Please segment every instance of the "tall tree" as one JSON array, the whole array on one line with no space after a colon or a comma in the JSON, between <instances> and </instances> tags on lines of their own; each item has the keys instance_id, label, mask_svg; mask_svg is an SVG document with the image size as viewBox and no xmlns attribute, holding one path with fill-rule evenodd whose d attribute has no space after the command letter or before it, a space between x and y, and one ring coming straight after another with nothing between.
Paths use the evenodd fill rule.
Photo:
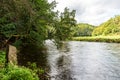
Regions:
<instances>
[{"instance_id":1,"label":"tall tree","mask_svg":"<svg viewBox=\"0 0 120 80\"><path fill-rule=\"evenodd\" d=\"M75 15L75 10L70 11L68 8L65 8L63 13L60 14L60 16L58 16L58 12L59 11L55 12L53 10L56 5L56 3L54 0L52 3L48 3L48 1L46 0L8 0L0 0L0 39L4 39L5 40L1 40L3 45L4 44L9 43L9 42L16 45L17 46L31 44L41 47L44 45L44 42L48 35L49 32L49 36L53 36L50 38L54 38L57 41L62 40L66 40L70 38L71 38L72 34L73 28L76 24ZM54 34L50 35L50 33L52 30Z\"/></svg>"},{"instance_id":2,"label":"tall tree","mask_svg":"<svg viewBox=\"0 0 120 80\"><path fill-rule=\"evenodd\" d=\"M75 14L76 11L74 10L71 11L67 8L65 8L63 13L60 14L60 19L58 20L58 24L56 26L56 35L57 39L61 40L63 40L61 41L66 40L71 38L73 34L72 33L73 29L75 26L76 25Z\"/></svg>"},{"instance_id":3,"label":"tall tree","mask_svg":"<svg viewBox=\"0 0 120 80\"><path fill-rule=\"evenodd\" d=\"M46 38L46 33L47 29L46 26L50 24L53 19L55 13L51 10L55 7L55 1L49 4L47 0L8 0L0 0L0 32L0 36L3 40L4 37L3 43L7 43L4 41L11 42L17 44L23 43L22 44L22 45L31 44L29 43L34 43L34 44L39 46L43 46L44 41Z\"/></svg>"}]
</instances>

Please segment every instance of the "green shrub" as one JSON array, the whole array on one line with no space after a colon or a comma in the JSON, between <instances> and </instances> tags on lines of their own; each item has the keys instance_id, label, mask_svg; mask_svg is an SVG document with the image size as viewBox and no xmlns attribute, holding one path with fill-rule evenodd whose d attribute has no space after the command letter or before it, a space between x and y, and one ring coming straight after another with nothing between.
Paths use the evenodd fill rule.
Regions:
<instances>
[{"instance_id":1,"label":"green shrub","mask_svg":"<svg viewBox=\"0 0 120 80\"><path fill-rule=\"evenodd\" d=\"M1 79L0 80L39 80L39 79L36 73L35 73L31 70L27 68L23 67L13 66L9 66L9 67L4 69L0 71L1 73L0 74L3 76L0 76Z\"/></svg>"},{"instance_id":2,"label":"green shrub","mask_svg":"<svg viewBox=\"0 0 120 80\"><path fill-rule=\"evenodd\" d=\"M5 61L5 52L4 51L0 51L0 64L2 67Z\"/></svg>"},{"instance_id":3,"label":"green shrub","mask_svg":"<svg viewBox=\"0 0 120 80\"><path fill-rule=\"evenodd\" d=\"M38 68L36 64L37 63L34 63L28 62L28 68L32 70L33 72L41 74L45 73L45 72L42 68Z\"/></svg>"}]
</instances>

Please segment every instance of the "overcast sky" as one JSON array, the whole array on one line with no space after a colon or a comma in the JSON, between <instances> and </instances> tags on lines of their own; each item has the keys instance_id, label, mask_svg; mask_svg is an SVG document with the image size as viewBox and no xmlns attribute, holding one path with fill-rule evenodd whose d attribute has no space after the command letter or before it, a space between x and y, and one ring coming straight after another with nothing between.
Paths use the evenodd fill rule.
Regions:
<instances>
[{"instance_id":1,"label":"overcast sky","mask_svg":"<svg viewBox=\"0 0 120 80\"><path fill-rule=\"evenodd\" d=\"M76 19L78 23L88 23L94 25L98 25L104 22L105 21L106 21L112 17L114 17L116 15L120 15L120 0L56 0L56 2L58 2L56 9L62 12L66 6L67 7L71 9L71 10L74 9L76 10ZM47 0L50 1L54 1L52 0Z\"/></svg>"}]
</instances>

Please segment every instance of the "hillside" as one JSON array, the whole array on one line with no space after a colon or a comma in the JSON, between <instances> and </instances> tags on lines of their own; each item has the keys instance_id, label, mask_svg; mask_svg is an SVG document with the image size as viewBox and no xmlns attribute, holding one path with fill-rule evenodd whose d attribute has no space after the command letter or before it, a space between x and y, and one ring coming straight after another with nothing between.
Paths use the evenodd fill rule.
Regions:
<instances>
[{"instance_id":1,"label":"hillside","mask_svg":"<svg viewBox=\"0 0 120 80\"><path fill-rule=\"evenodd\" d=\"M110 19L102 24L96 28L94 29L92 35L94 36L96 36L103 35L101 36L105 35L103 36L113 35L111 36L116 35L120 35L120 16L115 16L115 17Z\"/></svg>"}]
</instances>

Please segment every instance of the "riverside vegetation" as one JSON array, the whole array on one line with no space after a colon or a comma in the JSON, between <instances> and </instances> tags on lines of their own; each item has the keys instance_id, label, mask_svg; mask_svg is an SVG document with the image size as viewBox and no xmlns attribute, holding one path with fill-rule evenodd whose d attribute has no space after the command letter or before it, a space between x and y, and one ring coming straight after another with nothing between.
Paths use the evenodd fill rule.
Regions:
<instances>
[{"instance_id":1,"label":"riverside vegetation","mask_svg":"<svg viewBox=\"0 0 120 80\"><path fill-rule=\"evenodd\" d=\"M60 41L66 40L71 38L73 34L73 28L74 28L76 24L75 15L76 10L70 10L67 8L64 9L64 12L60 13L59 11L54 11L54 9L56 6L56 2L54 1L50 3L49 4L48 0L8 0L0 0L0 75L0 80L38 80L38 75L40 80L42 80L39 75L40 74L44 73L44 70L35 68L35 73L28 65L26 68L21 66L25 66L25 65L18 66L20 65L10 67L12 66L9 63L6 63L7 57L4 56L7 56L6 52L7 52L5 48L10 44L15 46L18 50L20 55L23 55L24 57L24 53L28 53L33 56L37 54L37 53L34 52L39 52L42 57L42 55L41 54L44 49L44 44L46 39L54 39L57 46ZM24 47L28 47L26 46L37 48L34 50L39 50L37 51L30 51L30 49L25 50L25 51L26 52L22 51ZM31 64L32 64L36 61L32 61ZM23 59L21 59L21 62L25 60ZM6 64L7 64L7 67L3 65ZM28 52L32 52L31 54ZM42 58L43 60L45 59L43 58ZM38 66L37 63L36 66ZM30 61L26 62L27 63ZM45 62L40 62L43 63ZM37 72L40 71L39 73Z\"/></svg>"},{"instance_id":2,"label":"riverside vegetation","mask_svg":"<svg viewBox=\"0 0 120 80\"><path fill-rule=\"evenodd\" d=\"M6 66L5 65L5 60L6 62L5 54L7 54L3 51L0 51L0 79L3 80L39 80L39 78L37 72L42 73L40 74L44 73L44 70L42 69L37 68L35 63L34 65L33 63L31 63L33 64L29 63L29 67L32 67L30 68L29 68L22 66L13 65L9 64Z\"/></svg>"},{"instance_id":3,"label":"riverside vegetation","mask_svg":"<svg viewBox=\"0 0 120 80\"><path fill-rule=\"evenodd\" d=\"M83 24L85 25L78 24L78 28L80 28L76 30L76 34L78 35L76 35L72 38L73 40L82 41L86 41L101 42L113 42L120 43L120 16L118 16L120 15L116 16L113 18L112 18L98 26L94 27L96 26L91 26L87 24ZM83 26L87 26L87 28L85 27ZM83 31L80 31L81 30Z\"/></svg>"},{"instance_id":4,"label":"riverside vegetation","mask_svg":"<svg viewBox=\"0 0 120 80\"><path fill-rule=\"evenodd\" d=\"M0 0L0 79L3 80L19 80L17 79L26 80L37 80L41 79L42 80L39 75L45 72L45 70L36 68L38 65L33 63L36 61L31 61L29 66L25 67L25 65L10 65L9 63L6 63L6 58L7 60L6 53L6 48L9 44L13 45L18 49L19 53L20 54L24 56L26 52L28 56L29 55L37 55L37 53L35 52L39 52L42 57L42 54L41 54L45 47L45 40L48 39L54 39L54 41L59 48L59 45L60 41L71 40L71 39L75 40L84 41L91 41L110 42L120 42L120 36L119 38L120 32L120 16L116 16L115 18L112 18L99 26L95 26L87 24L79 23L81 24L76 25L75 15L76 11L74 10L70 10L66 7L62 13L58 11L53 11L56 6L56 2L54 1L50 3L46 0ZM32 48L28 49L25 47L34 47L36 51L30 51L30 49ZM21 59L22 62L25 59ZM44 60L45 59L41 57L41 59L43 59ZM7 66L3 65L7 64ZM29 63L29 60L28 62L25 63ZM71 37L75 36L74 37L74 38Z\"/></svg>"}]
</instances>

